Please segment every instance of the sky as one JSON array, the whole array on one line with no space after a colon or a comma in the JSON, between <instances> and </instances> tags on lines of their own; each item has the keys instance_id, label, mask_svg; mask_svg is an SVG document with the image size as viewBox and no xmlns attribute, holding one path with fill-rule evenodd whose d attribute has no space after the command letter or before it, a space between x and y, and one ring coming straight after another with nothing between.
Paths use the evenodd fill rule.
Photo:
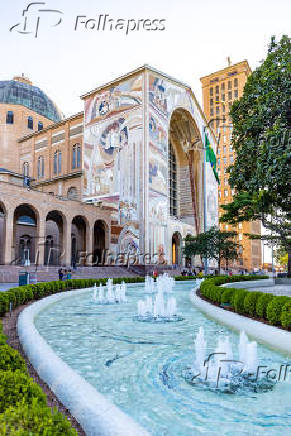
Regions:
<instances>
[{"instance_id":1,"label":"sky","mask_svg":"<svg viewBox=\"0 0 291 436\"><path fill-rule=\"evenodd\" d=\"M31 5L27 14L26 33L20 33L24 28L24 18L21 13L31 2L24 0L0 1L0 33L1 49L0 80L6 80L23 73L52 98L67 117L83 109L79 96L86 92L134 69L146 63L190 85L201 104L201 91L200 78L226 66L228 55L233 63L247 59L252 69L256 68L266 55L267 46L272 34L279 36L290 31L291 2L284 0L247 0L241 1L231 0L149 0L142 2L127 0L98 0L48 0L41 5ZM165 30L152 31L143 29L130 31L126 35L126 30L99 30L86 28L82 21L91 20L86 27L94 24L94 18L98 23L98 16L106 14L116 23L116 19L132 20L164 20ZM58 12L39 12L40 8L60 11ZM38 35L35 37L37 17L39 17ZM77 16L82 16L78 21L77 29L74 30ZM61 18L63 22L53 27Z\"/></svg>"}]
</instances>

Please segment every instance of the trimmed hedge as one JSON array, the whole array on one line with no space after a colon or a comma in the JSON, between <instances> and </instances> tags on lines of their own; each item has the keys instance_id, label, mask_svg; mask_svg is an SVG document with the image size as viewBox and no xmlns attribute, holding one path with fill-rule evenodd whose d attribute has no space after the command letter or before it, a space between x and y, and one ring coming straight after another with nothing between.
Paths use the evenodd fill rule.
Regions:
<instances>
[{"instance_id":1,"label":"trimmed hedge","mask_svg":"<svg viewBox=\"0 0 291 436\"><path fill-rule=\"evenodd\" d=\"M221 287L222 284L234 282L255 280L267 278L266 276L234 276L230 277L226 276L222 276L218 277L213 277L202 282L200 289L201 294L207 299L213 302L223 304L227 303L231 305L237 313L250 315L265 319L272 325L281 325L291 330L291 297L279 296L274 296L273 294L246 290L241 288L229 288Z\"/></svg>"},{"instance_id":2,"label":"trimmed hedge","mask_svg":"<svg viewBox=\"0 0 291 436\"><path fill-rule=\"evenodd\" d=\"M262 293L262 295L258 298L256 306L256 312L257 316L262 318L267 319L267 313L266 313L269 302L273 299L274 295L270 293Z\"/></svg>"},{"instance_id":3,"label":"trimmed hedge","mask_svg":"<svg viewBox=\"0 0 291 436\"><path fill-rule=\"evenodd\" d=\"M289 300L290 302L290 297L281 296L277 296L272 299L269 303L267 307L267 318L269 322L273 325L277 325L280 324L281 320L281 315L283 307Z\"/></svg>"},{"instance_id":4,"label":"trimmed hedge","mask_svg":"<svg viewBox=\"0 0 291 436\"><path fill-rule=\"evenodd\" d=\"M257 301L259 298L264 293L260 292L247 292L247 295L245 296L244 303L244 312L252 316L256 315L256 305Z\"/></svg>"},{"instance_id":5,"label":"trimmed hedge","mask_svg":"<svg viewBox=\"0 0 291 436\"><path fill-rule=\"evenodd\" d=\"M27 374L27 371L25 362L21 355L15 350L6 344L4 345L0 345L0 371L14 371L18 369L22 371L23 373Z\"/></svg>"},{"instance_id":6,"label":"trimmed hedge","mask_svg":"<svg viewBox=\"0 0 291 436\"><path fill-rule=\"evenodd\" d=\"M27 436L31 435L36 436L77 436L77 431L71 427L70 422L64 418L62 414L56 410L51 410L50 408L39 405L37 401L33 400L32 404L21 404L17 407L10 407L6 409L4 413L0 415L0 436L10 435L21 436Z\"/></svg>"},{"instance_id":7,"label":"trimmed hedge","mask_svg":"<svg viewBox=\"0 0 291 436\"><path fill-rule=\"evenodd\" d=\"M282 307L281 318L281 322L282 326L289 328L291 328L291 301L289 301L285 303L286 304Z\"/></svg>"}]
</instances>

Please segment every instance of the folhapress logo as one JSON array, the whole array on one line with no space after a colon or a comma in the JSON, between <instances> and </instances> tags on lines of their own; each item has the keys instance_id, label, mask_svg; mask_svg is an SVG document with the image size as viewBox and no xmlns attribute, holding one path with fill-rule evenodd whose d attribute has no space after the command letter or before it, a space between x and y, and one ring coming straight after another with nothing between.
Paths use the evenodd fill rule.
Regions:
<instances>
[{"instance_id":1,"label":"folhapress logo","mask_svg":"<svg viewBox=\"0 0 291 436\"><path fill-rule=\"evenodd\" d=\"M61 24L63 12L59 10L46 8L44 6L47 4L44 2L33 2L28 4L27 8L22 11L22 17L21 22L14 25L10 28L10 32L15 31L21 34L32 34L36 38L38 37L40 29L41 22L44 15L49 16L50 27L55 27Z\"/></svg>"},{"instance_id":2,"label":"folhapress logo","mask_svg":"<svg viewBox=\"0 0 291 436\"><path fill-rule=\"evenodd\" d=\"M130 33L142 31L149 32L164 31L166 28L166 19L154 18L120 18L112 17L108 14L101 14L94 17L89 17L85 15L77 15L72 24L72 31L90 31L91 35L95 32L117 32L129 35ZM36 38L39 36L41 27L46 26L55 27L61 24L64 15L62 11L45 7L46 3L44 2L31 2L22 12L21 21L10 28L10 32L14 31L23 34L28 34L32 35Z\"/></svg>"}]
</instances>

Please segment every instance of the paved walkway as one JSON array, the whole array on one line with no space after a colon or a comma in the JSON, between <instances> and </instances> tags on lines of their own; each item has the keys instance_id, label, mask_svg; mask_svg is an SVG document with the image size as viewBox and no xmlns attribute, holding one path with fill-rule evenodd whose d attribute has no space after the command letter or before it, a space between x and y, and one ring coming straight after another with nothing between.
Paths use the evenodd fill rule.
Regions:
<instances>
[{"instance_id":1,"label":"paved walkway","mask_svg":"<svg viewBox=\"0 0 291 436\"><path fill-rule=\"evenodd\" d=\"M4 292L10 289L10 288L17 287L18 287L18 283L0 283L0 292Z\"/></svg>"},{"instance_id":2,"label":"paved walkway","mask_svg":"<svg viewBox=\"0 0 291 436\"><path fill-rule=\"evenodd\" d=\"M274 295L281 296L287 296L291 297L291 286L285 285L272 285L274 286L269 286L259 287L251 289L248 289L248 291L256 291L268 293L273 293Z\"/></svg>"}]
</instances>

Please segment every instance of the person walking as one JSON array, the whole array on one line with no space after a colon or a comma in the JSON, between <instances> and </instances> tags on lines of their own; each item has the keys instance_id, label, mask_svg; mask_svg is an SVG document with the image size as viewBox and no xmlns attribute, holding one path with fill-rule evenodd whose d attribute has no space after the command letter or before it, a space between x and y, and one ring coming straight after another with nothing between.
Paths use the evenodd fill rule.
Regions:
<instances>
[{"instance_id":1,"label":"person walking","mask_svg":"<svg viewBox=\"0 0 291 436\"><path fill-rule=\"evenodd\" d=\"M63 279L63 271L61 267L58 271L59 282L60 281L64 280Z\"/></svg>"}]
</instances>

